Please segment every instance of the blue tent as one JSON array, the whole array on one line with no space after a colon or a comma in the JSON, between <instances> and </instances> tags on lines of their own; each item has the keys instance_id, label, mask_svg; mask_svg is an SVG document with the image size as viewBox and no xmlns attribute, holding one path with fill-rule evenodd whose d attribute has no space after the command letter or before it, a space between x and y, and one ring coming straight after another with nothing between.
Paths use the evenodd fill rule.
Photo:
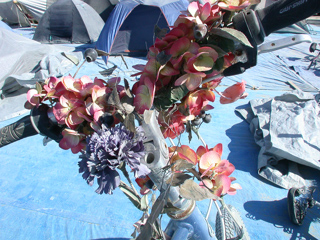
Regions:
<instances>
[{"instance_id":1,"label":"blue tent","mask_svg":"<svg viewBox=\"0 0 320 240\"><path fill-rule=\"evenodd\" d=\"M160 1L156 0L123 0L118 3L108 18L96 44L96 47L113 55L122 54L134 56L146 56L148 48L154 43L154 29L155 25L161 28L168 28L173 25L175 21L180 14L181 11L185 11L187 9L189 2L188 0L164 0Z\"/></svg>"}]
</instances>

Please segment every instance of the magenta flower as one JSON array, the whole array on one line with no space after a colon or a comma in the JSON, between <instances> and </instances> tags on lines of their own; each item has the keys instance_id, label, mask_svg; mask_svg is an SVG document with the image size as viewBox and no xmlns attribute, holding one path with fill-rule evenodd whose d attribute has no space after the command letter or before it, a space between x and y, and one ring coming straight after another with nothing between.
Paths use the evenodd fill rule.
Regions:
<instances>
[{"instance_id":1,"label":"magenta flower","mask_svg":"<svg viewBox=\"0 0 320 240\"><path fill-rule=\"evenodd\" d=\"M63 136L62 140L60 140L59 145L59 147L65 150L71 149L72 153L77 153L84 149L86 145L85 141L86 135L78 132L77 131L65 128L62 132L62 136Z\"/></svg>"}]
</instances>

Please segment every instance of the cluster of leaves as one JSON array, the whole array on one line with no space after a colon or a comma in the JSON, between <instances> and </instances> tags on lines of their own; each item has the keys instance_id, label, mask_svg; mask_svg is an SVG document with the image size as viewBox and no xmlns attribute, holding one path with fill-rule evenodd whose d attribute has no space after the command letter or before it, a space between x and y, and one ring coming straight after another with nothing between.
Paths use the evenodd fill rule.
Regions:
<instances>
[{"instance_id":1,"label":"cluster of leaves","mask_svg":"<svg viewBox=\"0 0 320 240\"><path fill-rule=\"evenodd\" d=\"M72 153L77 153L86 148L86 137L100 130L103 123L107 123L107 126L113 127L121 121L130 131L135 132L133 98L129 88L128 82L124 79L125 86L120 85L120 77L112 78L107 81L96 78L92 81L87 75L77 79L70 76L65 76L61 78L50 77L43 83L37 83L37 87L28 91L27 96L26 108L30 108L37 107L41 104L45 104L49 105L49 112L54 115L54 121L63 127L62 135L63 137L59 144L62 149L71 149Z\"/></svg>"},{"instance_id":2,"label":"cluster of leaves","mask_svg":"<svg viewBox=\"0 0 320 240\"><path fill-rule=\"evenodd\" d=\"M242 189L238 183L231 183L236 179L230 176L235 169L234 165L227 160L222 160L222 144L218 143L215 147L211 148L200 146L196 151L192 150L189 146L185 145L170 147L169 151L171 154L170 162L172 166L173 176L172 174L171 185L176 186L180 186L180 195L188 199L199 200L208 199L216 199L226 194L233 195L235 194L237 189ZM199 182L199 184L190 179L193 175Z\"/></svg>"},{"instance_id":3,"label":"cluster of leaves","mask_svg":"<svg viewBox=\"0 0 320 240\"><path fill-rule=\"evenodd\" d=\"M214 91L221 81L222 77L211 80L225 69L237 61L235 45L239 44L251 46L245 35L238 31L228 27L234 13L250 5L251 1L205 1L204 6L198 2L191 2L187 12L179 16L171 30L165 34L160 30L153 46L149 48L147 64L134 66L140 72L132 76L140 76L140 80L133 86L133 93L135 94L134 105L138 113L142 113L154 106L161 114L159 121L164 137L174 138L184 132L186 123L194 119L200 112L213 109L208 103L215 101ZM223 104L233 102L241 97L245 97L244 92L245 82L235 84L231 90L220 93Z\"/></svg>"}]
</instances>

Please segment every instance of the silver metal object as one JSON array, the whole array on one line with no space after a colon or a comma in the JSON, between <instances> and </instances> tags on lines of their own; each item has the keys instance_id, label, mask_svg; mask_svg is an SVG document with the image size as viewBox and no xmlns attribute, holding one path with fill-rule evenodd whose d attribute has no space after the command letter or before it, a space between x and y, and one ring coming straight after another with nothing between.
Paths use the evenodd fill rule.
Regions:
<instances>
[{"instance_id":1,"label":"silver metal object","mask_svg":"<svg viewBox=\"0 0 320 240\"><path fill-rule=\"evenodd\" d=\"M267 42L262 44L258 46L258 54L265 53L278 50L284 48L295 45L300 43L307 42L312 42L312 38L307 34L298 34L291 36L273 41Z\"/></svg>"}]
</instances>

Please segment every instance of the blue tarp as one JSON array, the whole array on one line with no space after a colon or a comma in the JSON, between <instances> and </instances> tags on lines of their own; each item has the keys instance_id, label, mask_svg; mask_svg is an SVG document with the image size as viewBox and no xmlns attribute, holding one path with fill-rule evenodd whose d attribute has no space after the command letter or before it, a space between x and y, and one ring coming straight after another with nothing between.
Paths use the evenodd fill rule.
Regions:
<instances>
[{"instance_id":1,"label":"blue tarp","mask_svg":"<svg viewBox=\"0 0 320 240\"><path fill-rule=\"evenodd\" d=\"M56 240L71 239L83 240L92 239L128 239L134 230L133 223L139 220L142 215L119 189L115 190L113 195L99 195L94 192L97 186L89 187L78 172L78 156L59 148L57 143L49 142L46 147L42 145L43 136L37 135L14 143L0 149L1 166L0 171L0 240L11 240L22 239L43 240L52 239ZM235 165L236 169L233 175L242 187L235 196L225 196L225 202L234 206L239 211L252 240L281 239L320 239L320 209L316 207L309 210L302 226L296 226L290 222L287 209L287 190L272 184L258 175L257 168L257 160L260 148L255 142L247 122L238 117L235 113L235 108L247 104L249 100L278 96L292 90L286 82L286 76L294 76L295 72L281 59L296 58L295 62L304 61L305 56L313 55L307 51L310 44L306 44L302 52L295 51L296 47L292 47L270 54L258 56L258 62L272 63L277 59L281 65L274 64L272 68L260 64L251 70L249 74L236 77L245 80L248 84L248 97L228 105L219 105L219 95L214 104L215 109L211 110L212 120L208 125L203 125L200 129L200 133L210 148L221 142L224 148L222 158L227 159ZM127 77L132 85L135 80L129 77L134 71L131 65L145 63L145 59L125 58L130 69L126 68L120 57L111 57L106 66L102 59L94 63L86 63L76 76L86 75L102 77L98 72L117 65L119 69L114 72L113 76ZM319 171L303 166L300 171L305 178L315 181L319 184L320 180ZM196 203L202 213L206 214L209 201L203 201ZM0 122L0 128L17 121L20 117ZM313 71L313 81L319 81L319 64ZM194 150L202 143L194 137L190 145ZM210 223L214 226L216 210L213 208L210 218ZM223 79L222 85L231 85L236 79ZM300 87L309 86L304 78L300 76ZM162 224L164 229L169 220L165 214L162 219ZM314 195L315 200L320 201L320 189L317 189ZM189 144L187 135L183 135L181 144ZM314 41L320 42L319 32L314 36ZM77 71L76 67L70 71L71 76ZM222 86L217 89L223 91L226 86ZM260 89L255 88L251 89L254 85Z\"/></svg>"},{"instance_id":2,"label":"blue tarp","mask_svg":"<svg viewBox=\"0 0 320 240\"><path fill-rule=\"evenodd\" d=\"M4 22L0 20L0 27L6 29L10 31L13 31L13 29L5 23Z\"/></svg>"}]
</instances>

